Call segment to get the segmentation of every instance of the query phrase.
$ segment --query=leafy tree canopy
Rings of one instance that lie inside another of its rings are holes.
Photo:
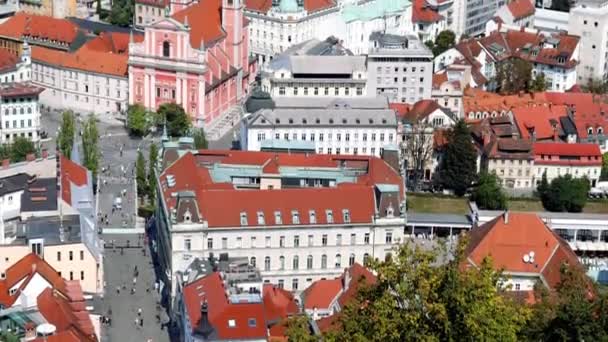
[[[453,190],[457,196],[463,196],[471,184],[476,178],[476,170],[477,154],[472,142],[469,129],[464,121],[460,119],[448,134],[448,142],[445,149],[444,157],[440,166],[440,181],[444,188]]]
[[[137,184],[138,196],[143,198],[147,192],[147,187],[148,181],[146,175],[146,164],[144,156],[142,152],[138,151],[136,162],[136,178]]]
[[[27,155],[30,154],[35,153],[36,149],[34,143],[28,139],[24,137],[16,137],[13,142],[10,146],[10,158],[12,162],[19,162],[25,160]]]
[[[189,118],[187,114],[184,110],[182,106],[174,103],[168,103],[160,106],[157,112],[158,117],[157,121],[162,124],[166,118],[168,132],[171,136],[176,137],[180,137],[186,135],[191,127],[191,123]]]
[[[207,149],[208,147],[208,142],[204,131],[201,127],[200,129],[196,129],[193,133],[194,143],[196,149]]]
[[[600,180],[604,181],[608,180],[608,152],[606,152],[605,154],[604,152],[602,159],[603,159],[602,163],[602,167],[601,171]]]
[[[450,30],[444,30],[438,34],[434,42],[430,40],[425,42],[425,45],[432,51],[434,56],[437,56],[453,47],[455,44],[455,39],[456,37],[454,32]]]
[[[532,92],[541,92],[545,91],[547,87],[545,75],[544,73],[539,73],[531,82],[529,89]]]
[[[517,58],[511,58],[499,63],[496,68],[496,84],[500,92],[504,94],[514,94],[523,91],[529,91],[532,79],[532,64],[525,60]]]
[[[133,23],[134,5],[134,0],[114,0],[112,3],[112,7],[107,19],[111,24],[120,26],[127,27]]]
[[[140,137],[145,135],[149,129],[149,125],[147,112],[145,108],[138,104],[129,106],[127,113],[127,126],[131,134]]]
[[[590,188],[590,184],[588,178],[574,178],[569,174],[553,179],[550,184],[546,184],[546,176],[543,174],[543,179],[537,190],[540,196],[542,204],[546,210],[557,212],[581,212],[586,204]]]
[[[61,153],[68,158],[71,158],[71,153],[74,142],[75,125],[75,117],[73,111],[65,111],[62,115],[62,119],[60,127],[59,135],[57,140]]]
[[[84,157],[83,161],[83,165],[93,173],[93,175],[96,175],[99,167],[99,151],[98,144],[99,134],[95,117],[92,113],[87,119],[83,126],[82,138],[83,146]]]
[[[485,172],[480,175],[478,183],[473,193],[472,198],[481,209],[492,210],[503,210],[507,208],[507,200],[500,184],[500,180],[494,172],[490,173]]]

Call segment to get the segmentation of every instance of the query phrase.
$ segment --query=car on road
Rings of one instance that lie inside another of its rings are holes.
[[[122,209],[122,198],[120,197],[116,197],[114,201],[113,205],[115,209],[120,209],[118,210]]]

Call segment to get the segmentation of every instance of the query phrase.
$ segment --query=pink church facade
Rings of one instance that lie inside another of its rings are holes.
[[[194,125],[201,127],[211,125],[242,102],[256,73],[255,60],[249,57],[249,41],[248,32],[243,17],[243,0],[200,0],[200,2],[185,6],[171,3],[168,13],[173,13],[145,27],[145,35],[142,42],[131,42],[129,46],[129,104],[140,104],[149,109],[155,110],[164,103],[176,103],[181,105],[190,116]]]

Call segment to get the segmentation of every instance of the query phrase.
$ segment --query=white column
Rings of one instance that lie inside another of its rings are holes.
[[[156,83],[155,78],[154,70],[152,70],[152,72],[150,76],[150,87],[151,93],[150,102],[150,106],[153,110],[154,109],[156,108],[155,89],[156,88],[155,83]]]
[[[184,106],[184,104],[182,100],[182,77],[181,73],[176,73],[176,78],[175,82],[176,94],[175,102]]]
[[[150,87],[149,79],[150,77],[147,70],[144,70],[144,106],[147,108],[151,108]]]
[[[189,92],[188,83],[188,79],[186,74],[182,79],[182,86],[181,84],[182,92],[182,102],[183,106],[187,106],[190,107],[190,105],[188,101],[188,90]],[[186,107],[186,111],[188,111]],[[194,114],[195,116],[197,115],[195,114]]]
[[[133,74],[132,67],[129,66],[128,69],[129,69],[128,78],[128,104],[133,104],[134,102],[134,95],[133,93],[135,92],[134,83],[134,78]],[[97,93],[96,96],[98,96]]]

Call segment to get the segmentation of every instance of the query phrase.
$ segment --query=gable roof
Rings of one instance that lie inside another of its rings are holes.
[[[529,0],[515,0],[508,3],[507,6],[510,13],[511,13],[515,20],[534,15],[535,9],[534,4]]]
[[[201,41],[206,45],[211,43],[221,38],[225,35],[221,22],[221,0],[204,0],[196,3],[174,14],[172,18],[184,25],[187,19],[190,31],[190,43],[191,47],[196,49],[200,48]]]
[[[32,60],[34,60],[48,65],[92,72],[102,74],[106,74],[121,77],[127,77],[128,64],[127,66],[128,54],[117,54],[109,52],[101,52],[84,46],[72,53],[38,46],[32,46]]]
[[[593,128],[593,132],[597,132],[597,128],[602,127],[604,134],[608,134],[608,97],[605,95],[600,95],[588,93],[577,93],[575,92],[569,93],[546,92],[545,95],[549,101],[555,104],[568,106],[573,114],[571,117],[575,124],[577,134],[580,138],[585,139],[589,137],[588,128]]]
[[[265,316],[267,321],[279,323],[278,322],[287,317],[298,313],[299,309],[294,296],[291,292],[287,291],[272,284],[264,284],[263,289],[263,297]]]
[[[60,155],[60,165],[61,187],[61,196],[64,201],[69,204],[72,204],[71,197],[71,183],[78,187],[86,185],[88,181],[88,174],[86,168],[76,163],[62,155]]]
[[[436,9],[433,8],[427,4],[426,0],[413,0],[412,13],[412,22],[415,23],[421,22],[422,23],[434,23],[442,20],[443,16],[438,13]]]
[[[536,140],[553,139],[556,135],[558,136],[562,135],[562,131],[561,127],[560,118],[567,116],[567,110],[566,106],[556,105],[550,106],[522,107],[512,109],[512,111],[514,120],[517,125],[521,137],[527,139],[533,139],[532,132],[536,135]]]
[[[504,269],[505,273],[523,273],[541,277],[549,288],[554,288],[559,282],[559,274],[561,265],[565,262],[575,265],[579,264],[578,259],[568,244],[558,236],[534,213],[507,212],[484,224],[473,229],[469,233],[470,240],[465,252],[468,265],[479,266],[485,257],[491,256],[496,269]],[[534,251],[534,263],[528,263],[523,260],[523,256]]]
[[[206,301],[208,309],[208,319],[215,330],[219,339],[233,340],[258,339],[267,338],[266,323],[264,313],[264,305],[261,303],[238,303],[234,304],[230,302],[227,296],[223,281],[219,272],[214,272],[191,283],[185,286],[183,290],[184,301],[191,326],[195,329],[202,317],[201,306]],[[255,325],[248,324],[250,319],[255,319]],[[233,321],[234,325],[229,325],[229,321]]]
[[[10,70],[15,69],[18,62],[19,62],[19,58],[7,50],[3,49],[0,49],[0,71],[6,71]]]
[[[421,100],[416,102],[405,116],[405,119],[411,122],[417,122],[426,118],[430,115],[437,110],[443,110],[434,100]]]
[[[16,39],[22,39],[23,36],[27,36],[44,39],[53,40],[67,44],[71,44],[76,38],[78,34],[78,26],[66,19],[59,19],[48,16],[30,14],[23,12],[19,12],[0,25],[0,36],[10,37]]]

